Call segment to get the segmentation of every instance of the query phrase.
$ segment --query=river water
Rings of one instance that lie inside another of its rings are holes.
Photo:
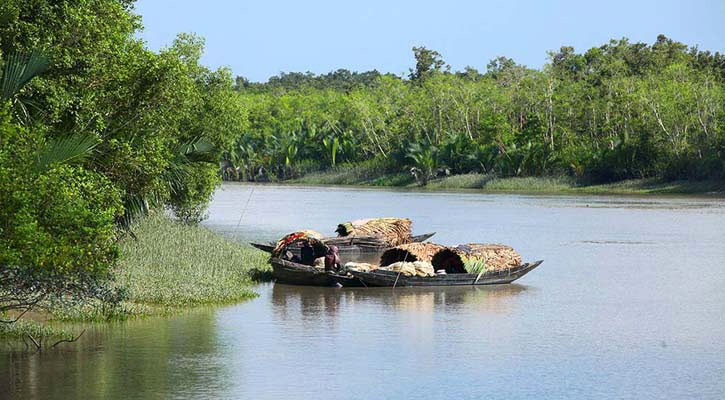
[[[84,335],[79,344],[40,354],[4,351],[0,356],[0,397],[41,399],[116,398],[382,399],[449,398],[453,399],[588,398],[725,399],[725,199],[697,197],[564,196],[380,190],[351,188],[225,185],[215,195],[206,225],[240,241],[268,240],[304,226],[331,235],[337,222],[371,216],[401,216],[413,219],[415,233],[436,231],[435,241],[446,245],[473,241],[511,244],[528,261],[544,259],[543,265],[514,284],[487,287],[343,289],[294,287],[269,283],[258,286],[259,298],[231,306],[197,310],[179,316],[97,326]]]

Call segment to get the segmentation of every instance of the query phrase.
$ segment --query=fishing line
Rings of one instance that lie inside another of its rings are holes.
[[[237,230],[241,224],[242,221],[246,211],[250,202],[255,189],[256,185],[252,185],[252,187],[248,198],[243,208],[239,219],[238,222],[233,231],[233,235],[235,235]]]

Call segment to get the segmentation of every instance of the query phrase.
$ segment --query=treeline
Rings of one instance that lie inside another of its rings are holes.
[[[725,125],[725,56],[687,46],[660,35],[652,45],[617,39],[581,54],[566,46],[550,54],[550,62],[540,70],[528,68],[502,56],[490,62],[483,73],[468,66],[464,71],[452,72],[439,53],[425,48],[414,48],[415,66],[407,77],[341,70],[325,75],[293,73],[279,75],[262,84],[251,84],[237,77],[238,96],[247,121],[231,152],[225,153],[224,176],[228,179],[285,179],[344,163],[369,166],[376,171],[399,172],[413,170],[423,182],[435,174],[480,172],[506,176],[571,175],[590,182],[608,182],[630,178],[659,177],[666,179],[720,179],[724,177]]]
[[[123,294],[106,286],[109,271],[119,257],[117,241],[133,220],[156,208],[172,210],[182,221],[198,222],[219,180],[219,159],[243,133],[244,116],[231,73],[224,69],[213,71],[199,64],[204,41],[192,35],[179,35],[171,46],[159,52],[150,51],[136,35],[141,27],[139,17],[132,12],[133,1],[107,0],[3,0],[0,9],[0,180],[0,320],[13,320],[3,312],[15,310],[21,312],[42,301],[93,296],[113,301]]]

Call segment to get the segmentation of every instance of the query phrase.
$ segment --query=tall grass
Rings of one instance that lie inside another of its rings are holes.
[[[162,216],[155,216],[146,219],[133,228],[137,239],[127,238],[121,243],[122,259],[115,271],[119,285],[127,289],[131,302],[175,306],[191,306],[214,303],[227,303],[256,296],[248,287],[252,283],[251,275],[255,270],[267,268],[265,253],[231,241],[203,227],[180,224]]]
[[[212,304],[227,304],[254,297],[256,293],[250,288],[254,276],[269,269],[265,253],[229,240],[203,227],[185,225],[157,215],[143,219],[132,228],[135,238],[129,236],[120,241],[121,259],[113,271],[115,279],[114,285],[126,291],[128,299],[116,308],[110,309],[101,304],[86,304],[77,308],[50,311],[55,319],[76,320],[122,319],[132,316],[168,314],[183,308]]]
[[[571,189],[575,184],[573,180],[567,177],[514,177],[502,178],[491,175],[471,173],[471,174],[454,175],[429,182],[426,187],[434,189],[481,189],[499,191],[561,191]]]

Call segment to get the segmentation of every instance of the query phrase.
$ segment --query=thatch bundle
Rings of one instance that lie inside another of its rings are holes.
[[[412,221],[406,218],[375,218],[373,219],[367,219],[345,222],[338,225],[336,231],[340,237],[356,236],[357,237],[378,237],[384,239],[388,245],[393,246],[409,243],[412,237],[411,230]]]
[[[521,256],[515,250],[509,246],[497,244],[476,244],[472,243],[450,248],[446,248],[436,253],[432,258],[432,263],[435,269],[445,269],[447,273],[478,273],[482,271],[490,272],[504,270],[520,266],[522,262]]]
[[[380,266],[386,266],[401,261],[410,262],[421,261],[432,262],[433,255],[446,248],[444,246],[432,243],[424,242],[422,243],[410,243],[397,246],[386,251],[381,256]]]

